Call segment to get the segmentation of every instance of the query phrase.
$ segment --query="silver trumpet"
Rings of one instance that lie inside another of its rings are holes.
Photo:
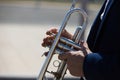
[[[56,71],[57,72],[50,71],[49,72],[48,67],[54,54],[60,54],[64,52],[64,51],[77,50],[81,48],[79,42],[80,44],[81,37],[85,30],[87,25],[87,15],[85,11],[79,8],[75,8],[75,6],[77,2],[77,0],[73,0],[72,5],[70,9],[66,15],[65,16],[61,26],[59,29],[58,33],[56,35],[54,40],[52,44],[52,46],[50,46],[48,54],[46,57],[46,59],[41,69],[38,77],[37,80],[49,80],[46,76],[45,74],[48,73],[52,74],[54,76],[53,80],[63,80],[66,73],[67,67],[66,61],[62,61],[60,62],[58,67]],[[77,27],[77,28],[73,36],[73,39],[71,40],[64,37],[61,37],[62,31],[66,29],[65,28],[70,17],[72,13],[75,13],[73,12],[78,12],[79,14],[83,16],[83,20],[84,20],[82,25]]]

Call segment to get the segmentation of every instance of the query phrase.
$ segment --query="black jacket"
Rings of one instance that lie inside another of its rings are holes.
[[[85,58],[84,63],[84,73],[87,80],[120,80],[120,61],[120,55],[119,57],[120,51],[120,19],[120,0],[110,0],[109,4],[108,5],[102,20],[101,21],[100,17],[104,9],[105,6],[105,2],[99,13],[92,27],[89,35],[87,41],[89,47],[93,53],[92,54],[88,54]]]

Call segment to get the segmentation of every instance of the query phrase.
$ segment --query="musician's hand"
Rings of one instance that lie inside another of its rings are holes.
[[[66,60],[67,67],[70,73],[74,76],[79,76],[77,77],[84,76],[83,71],[83,65],[84,59],[87,54],[91,53],[91,52],[88,47],[86,42],[82,42],[81,46],[82,44],[82,46],[81,50],[77,51],[71,51],[65,52],[59,55],[58,58],[61,60]]]
[[[49,29],[46,33],[47,36],[43,39],[43,41],[41,45],[44,47],[46,47],[51,46],[55,38],[55,36],[58,32],[58,29],[53,27]],[[72,35],[68,32],[65,30],[64,29],[61,35],[63,37],[65,37],[69,39],[72,39]],[[47,56],[48,52],[44,52],[43,56],[44,55]]]
[[[82,70],[84,58],[85,56],[82,51],[68,51],[70,52],[66,52],[62,54],[60,54],[58,58],[61,60],[66,60],[67,67],[71,75],[76,76],[78,77],[83,76],[83,68]]]
[[[44,38],[42,44],[43,47],[50,46],[53,42],[55,38],[55,36],[58,32],[58,29],[53,27],[49,29],[46,33],[47,37]],[[68,32],[65,30],[63,30],[62,34],[60,35],[69,39],[72,39],[72,35]]]

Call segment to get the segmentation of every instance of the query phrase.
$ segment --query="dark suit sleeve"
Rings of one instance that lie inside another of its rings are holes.
[[[89,48],[90,48],[93,53],[89,54],[85,57],[83,68],[85,78],[88,80],[120,80],[120,37],[119,39],[120,29],[120,0],[114,0],[114,2],[111,7],[111,8],[108,13],[108,14],[105,19],[100,34],[99,32],[99,37],[97,37],[97,39],[96,38],[96,36],[93,36],[96,34],[97,30],[95,27],[96,27],[96,24],[98,25],[100,23],[96,23],[95,23],[91,29],[92,29],[89,36],[88,40],[87,40]],[[93,43],[96,41],[95,40],[98,40],[95,42],[97,43]],[[98,20],[100,19],[95,19]]]
[[[119,75],[119,73],[118,73],[120,69],[118,67],[118,59],[117,61],[118,57],[119,56],[115,55],[114,56],[109,54],[104,55],[97,53],[90,53],[92,54],[88,54],[85,58],[84,63],[83,69],[84,67],[84,74],[87,80],[120,80]]]

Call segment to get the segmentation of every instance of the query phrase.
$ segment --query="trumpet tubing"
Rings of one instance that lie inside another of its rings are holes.
[[[60,54],[66,51],[70,51],[71,50],[75,51],[80,49],[81,48],[79,43],[81,39],[81,37],[86,28],[87,24],[87,15],[85,11],[79,8],[75,8],[76,0],[73,0],[72,6],[71,7],[67,14],[65,16],[61,26],[55,38],[53,43],[50,48],[49,51],[48,56],[47,54],[46,59],[42,67],[38,77],[37,80],[48,80],[48,79],[45,75],[46,73],[50,73],[54,75],[54,76],[53,80],[63,80],[66,73],[67,67],[66,61],[61,61],[61,62],[58,67],[56,72],[50,71],[49,72],[48,67],[54,54]],[[77,27],[77,28],[73,36],[73,39],[71,40],[64,37],[61,37],[61,35],[66,26],[69,19],[72,13],[74,13],[75,12],[79,12],[77,13],[82,14],[84,21],[82,25]]]

